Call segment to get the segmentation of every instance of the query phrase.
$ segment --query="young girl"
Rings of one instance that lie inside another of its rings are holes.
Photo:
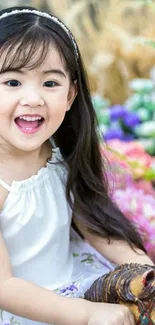
[[[8,8],[0,12],[0,211],[0,296],[1,324],[18,324],[23,325],[46,324],[81,325],[134,325],[133,317],[127,308],[120,305],[95,303],[82,299],[84,293],[95,279],[113,269],[115,264],[121,264],[127,262],[152,263],[145,253],[141,241],[133,227],[125,218],[111,200],[108,194],[105,167],[101,159],[98,140],[96,133],[96,120],[78,47],[70,31],[61,21],[54,17],[30,7]],[[71,222],[74,228],[71,242],[70,237]],[[90,242],[92,246],[85,242]]]

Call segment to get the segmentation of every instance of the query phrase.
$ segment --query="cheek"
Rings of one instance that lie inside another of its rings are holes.
[[[12,112],[17,101],[14,97],[7,93],[8,94],[3,94],[5,93],[0,91],[0,115],[4,114],[4,115],[8,114],[12,114],[10,113]]]
[[[9,121],[12,119],[13,115],[13,109],[11,107],[11,102],[10,105],[5,103],[3,104],[4,103],[0,103],[0,119]]]
[[[55,118],[58,117],[58,118],[65,115],[65,113],[68,107],[67,96],[67,92],[64,92],[60,93],[54,96],[50,102],[49,106],[49,110],[50,116],[55,117]]]
[[[9,102],[5,103],[7,102],[5,101],[6,102],[2,101],[0,103],[0,116],[4,118],[6,118],[11,115],[11,103],[7,103]]]
[[[50,106],[49,115],[49,127],[51,131],[51,129],[55,132],[59,127],[63,121],[64,119],[67,108],[67,100],[66,102],[62,101],[58,102]]]
[[[60,104],[62,105],[60,105],[57,107],[52,107],[50,110],[50,120],[53,125],[53,123],[56,124],[60,124],[60,122],[62,122],[64,118],[66,111],[66,107],[68,106],[64,105]]]

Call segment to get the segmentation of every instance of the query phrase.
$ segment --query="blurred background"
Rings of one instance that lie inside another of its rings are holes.
[[[66,23],[73,33],[76,39],[84,61],[88,74],[92,98],[97,115],[99,125],[97,129],[100,140],[102,154],[107,156],[111,164],[111,171],[108,175],[110,182],[114,199],[128,218],[134,222],[142,236],[146,249],[155,262],[155,26],[155,0],[47,0],[43,1],[35,0],[28,1],[16,0],[0,0],[0,8],[20,5],[29,5],[56,15]]]

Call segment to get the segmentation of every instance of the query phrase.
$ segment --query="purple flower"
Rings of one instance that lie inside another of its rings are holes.
[[[122,139],[124,137],[124,133],[122,129],[120,128],[111,128],[109,129],[108,129],[106,133],[104,135],[104,139],[106,140],[115,139],[113,138]]]
[[[135,137],[133,134],[125,134],[123,138],[121,139],[124,141],[129,142],[127,141],[131,141],[136,138]]]
[[[132,112],[128,112],[124,118],[123,117],[123,122],[125,126],[133,128],[134,127],[141,122],[141,121],[138,115],[136,114],[138,113]]]
[[[124,118],[128,112],[127,111],[123,106],[119,105],[115,105],[111,107],[110,110],[110,117],[112,121],[115,120]]]
[[[1,325],[11,325],[9,321],[3,321]]]
[[[78,291],[78,288],[74,285],[72,284],[60,290],[60,293],[64,294],[62,293],[67,293],[67,295],[69,291],[73,292],[74,291]]]

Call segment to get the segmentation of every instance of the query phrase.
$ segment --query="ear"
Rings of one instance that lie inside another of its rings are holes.
[[[72,104],[74,101],[76,97],[78,92],[77,81],[76,79],[75,81],[70,84],[69,93],[68,91],[67,105],[67,109],[65,110],[69,111],[72,105]]]

